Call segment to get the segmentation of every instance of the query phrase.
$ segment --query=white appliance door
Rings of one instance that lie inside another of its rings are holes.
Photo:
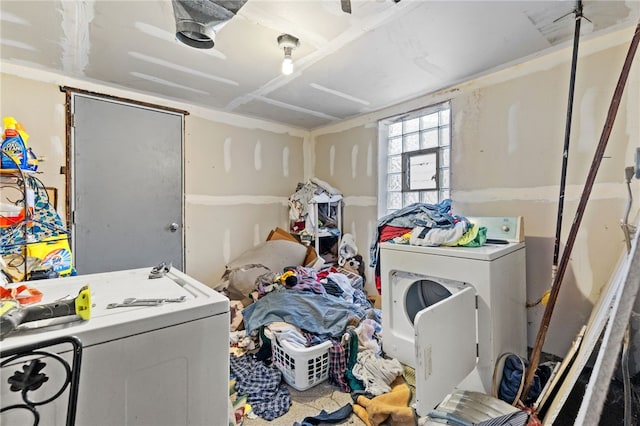
[[[416,316],[414,325],[415,329],[416,371],[416,408],[419,415],[424,417],[435,408],[473,369],[476,363],[476,312],[475,291],[472,287],[468,287],[463,290],[419,312]]]

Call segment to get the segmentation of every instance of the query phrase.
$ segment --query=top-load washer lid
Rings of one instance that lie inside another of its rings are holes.
[[[16,331],[4,338],[0,344],[3,350],[7,350],[39,341],[63,336],[74,335],[80,339],[85,347],[125,337],[217,315],[229,315],[229,300],[219,293],[178,270],[172,269],[163,277],[150,279],[149,274],[152,268],[145,268],[34,281],[27,283],[43,293],[42,303],[51,303],[66,297],[76,297],[83,286],[89,285],[93,305],[90,319],[84,321],[75,316],[63,317],[26,323],[20,326]],[[127,298],[147,299],[166,298],[179,298],[183,296],[186,301],[166,303],[154,306],[123,307],[108,309],[107,304],[122,302]]]
[[[416,410],[420,416],[425,416],[435,408],[474,369],[477,357],[476,346],[476,311],[475,290],[469,286],[460,291],[421,311],[416,316],[414,325],[415,333],[416,367]]]

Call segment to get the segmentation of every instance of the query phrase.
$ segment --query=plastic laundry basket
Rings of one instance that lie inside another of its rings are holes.
[[[329,341],[306,348],[301,348],[295,347],[286,341],[279,342],[277,338],[271,339],[272,347],[272,359],[273,363],[281,372],[286,383],[298,390],[302,391],[310,388],[324,381],[328,378],[329,366],[329,349],[333,344]]]

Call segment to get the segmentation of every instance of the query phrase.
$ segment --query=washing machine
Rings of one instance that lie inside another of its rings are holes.
[[[229,337],[229,300],[197,280],[177,270],[172,270],[163,276],[151,278],[150,268],[144,268],[28,282],[43,293],[42,303],[48,304],[77,295],[82,286],[89,285],[92,297],[91,318],[85,322],[73,316],[27,322],[0,342],[0,400],[2,408],[0,424],[34,424],[35,413],[25,408],[25,396],[34,401],[41,425],[75,424],[79,426],[166,425],[185,425],[226,424],[228,407],[229,359],[227,344]],[[72,336],[79,341],[81,356],[76,360],[69,345],[46,346],[50,355],[42,357],[44,368],[35,371],[46,379],[41,386],[33,386],[24,391],[12,385],[31,361],[34,346]],[[151,306],[121,306],[126,298],[182,300]],[[72,404],[69,370],[73,365],[77,370],[77,404]],[[75,422],[69,422],[70,415],[76,405]],[[121,305],[111,309],[110,303]]]
[[[426,415],[455,388],[491,393],[494,363],[503,352],[512,352],[526,357],[526,272],[525,245],[521,227],[521,219],[515,218],[476,219],[478,223],[488,227],[489,244],[477,248],[463,247],[428,247],[386,243],[380,244],[383,328],[382,332],[383,352],[416,370],[416,408],[419,415]]]

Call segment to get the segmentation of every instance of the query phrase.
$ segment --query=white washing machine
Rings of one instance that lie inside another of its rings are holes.
[[[93,305],[90,320],[82,321],[74,317],[63,317],[26,323],[0,342],[2,352],[16,350],[27,353],[24,349],[37,343],[74,335],[82,345],[75,424],[79,426],[112,425],[227,425],[229,366],[228,344],[229,334],[229,302],[227,298],[182,272],[174,270],[159,278],[149,279],[150,268],[137,269],[28,282],[43,293],[42,303],[52,303],[70,295],[74,297],[83,286],[90,285]],[[47,403],[37,406],[41,425],[63,425],[68,417],[69,388],[63,388],[67,376],[62,369],[63,363],[44,356],[45,367],[39,372],[47,378],[46,382],[25,394],[33,401],[43,402],[60,390],[64,390],[63,394]],[[30,358],[19,358],[0,368],[0,405],[4,408],[13,405],[24,405],[22,393],[10,388],[10,379],[25,368],[24,364]],[[147,299],[154,298],[183,298],[184,302],[166,303],[156,306],[107,307],[109,303],[120,302],[127,298]],[[25,409],[3,411],[0,424],[34,424],[32,412]],[[68,362],[73,358],[68,346],[57,346],[47,349]]]
[[[491,393],[494,363],[503,352],[512,352],[526,357],[526,276],[525,243],[499,239],[500,244],[488,244],[478,248],[458,247],[425,247],[384,243],[380,245],[383,327],[383,349],[386,354],[416,369],[416,407],[419,415],[425,416],[455,388]]]

